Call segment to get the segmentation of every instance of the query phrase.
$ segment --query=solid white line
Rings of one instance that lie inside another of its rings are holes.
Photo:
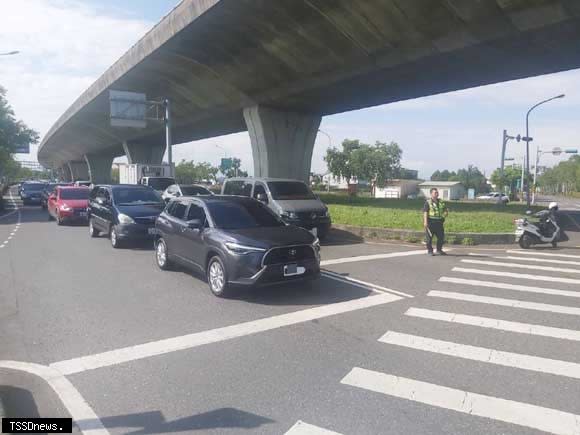
[[[461,262],[464,263],[476,264],[494,266],[514,268],[524,269],[528,269],[544,271],[559,272],[576,274],[580,274],[580,269],[561,268],[555,267],[546,266],[530,265],[514,263],[509,263],[490,261],[478,260],[466,259],[462,259]]]
[[[471,415],[488,418],[561,435],[580,434],[580,416],[550,408],[498,398],[401,377],[355,367],[340,383],[391,396]]]
[[[388,331],[377,341],[387,344],[428,352],[476,361],[520,369],[573,378],[580,379],[580,364],[576,363],[516,353],[440,340],[392,331]]]
[[[569,261],[559,260],[540,258],[521,257],[511,256],[494,256],[490,258],[522,261],[535,262],[555,264],[572,265],[580,266],[580,262],[574,261]],[[477,256],[480,254],[471,253],[469,255]]]
[[[104,427],[100,419],[81,395],[78,391],[68,379],[55,369],[41,365],[30,363],[11,361],[0,361],[0,368],[21,371],[37,376],[41,378],[48,383],[62,402],[75,423],[84,434],[99,435],[107,435],[110,433]]]
[[[553,338],[576,341],[580,341],[580,330],[571,330],[562,328],[550,327],[540,325],[516,322],[449,312],[445,312],[411,307],[404,314],[408,316],[473,326],[525,334],[535,335]]]
[[[339,264],[355,262],[384,259],[389,258],[401,257],[425,254],[426,250],[416,250],[412,251],[408,251],[382,254],[367,255],[361,256],[347,257],[335,259],[321,261],[320,265],[323,266],[335,264]]]
[[[322,274],[327,277],[333,279],[367,289],[371,288],[370,289],[381,292],[397,294],[397,295],[409,298],[413,297],[412,295],[402,292],[394,290],[372,283],[367,282],[357,279],[350,277],[344,276],[331,271],[323,271]]]
[[[484,281],[447,277],[441,277],[438,281],[444,282],[474,286],[479,287],[486,287],[490,288],[503,289],[535,293],[554,295],[570,297],[580,298],[580,291],[572,291],[555,289],[536,287],[532,287],[520,285],[504,283],[499,283],[491,281]]]
[[[119,364],[132,361],[219,342],[302,323],[335,315],[394,302],[403,299],[397,296],[384,293],[353,300],[316,307],[294,312],[205,331],[142,344],[54,363],[49,365],[66,375]]]
[[[442,291],[430,291],[426,296],[458,300],[503,306],[549,312],[564,314],[576,315],[580,316],[580,307],[573,307],[539,303],[516,300],[482,296],[476,295]]]
[[[565,278],[537,275],[515,273],[485,270],[458,267],[454,267],[452,271],[475,274],[494,276],[506,277],[531,280],[552,282],[556,282],[574,284],[580,284],[580,279]]]
[[[547,253],[535,251],[515,250],[508,250],[505,252],[510,253],[514,253],[520,255],[530,255],[547,256],[556,257],[569,258],[573,258],[580,259],[580,255],[559,254],[555,253]]]
[[[290,430],[285,433],[285,435],[341,435],[340,433],[329,430],[312,425],[299,420]]]

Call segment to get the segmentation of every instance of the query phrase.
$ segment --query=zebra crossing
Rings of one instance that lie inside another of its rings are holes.
[[[489,374],[502,367],[533,376],[541,388],[547,388],[546,397],[558,395],[559,391],[550,391],[551,384],[541,387],[547,376],[552,376],[578,390],[575,404],[567,409],[556,409],[548,403],[533,403],[526,391],[519,391],[522,400],[483,394],[480,383],[475,382],[460,389],[443,383],[438,379],[418,379],[361,367],[354,367],[339,381],[342,385],[382,397],[426,405],[437,409],[479,417],[555,434],[580,435],[580,320],[580,278],[574,278],[580,271],[580,256],[570,253],[506,250],[503,254],[484,256],[473,253],[459,259],[459,263],[438,279],[435,289],[429,290],[423,299],[416,298],[403,316],[412,323],[401,322],[378,338],[378,342],[400,352],[408,359],[438,358],[438,366],[449,365],[449,358],[463,362],[469,371],[472,364],[483,364]],[[540,344],[537,352],[516,352],[518,342],[514,343],[513,349],[506,349],[506,340],[497,348],[467,342],[461,328],[470,328],[492,334],[512,333],[522,341],[546,340],[568,350],[566,359],[551,358],[542,353]],[[293,428],[292,435],[311,433],[335,433],[322,428],[299,425]],[[448,339],[432,338],[428,321],[443,326],[438,330],[454,336]],[[409,325],[413,325],[413,331],[408,331]]]

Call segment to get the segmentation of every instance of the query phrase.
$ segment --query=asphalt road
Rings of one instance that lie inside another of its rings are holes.
[[[114,251],[105,237],[90,240],[86,226],[57,227],[39,207],[16,204],[17,209],[0,218],[0,392],[11,415],[74,416],[78,430],[93,434],[205,433],[312,434],[522,434],[546,432],[580,434],[580,232],[570,232],[571,240],[557,249],[539,248],[522,253],[516,246],[454,248],[447,257],[426,257],[420,245],[370,244],[335,237],[322,249],[325,273],[318,282],[239,291],[235,298],[224,300],[213,297],[201,277],[184,270],[161,272],[154,264],[153,252],[147,245]]]

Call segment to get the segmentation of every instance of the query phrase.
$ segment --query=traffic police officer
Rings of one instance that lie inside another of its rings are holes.
[[[444,223],[445,219],[448,215],[448,210],[446,204],[441,200],[439,200],[439,194],[437,188],[432,188],[430,191],[431,198],[426,201],[423,208],[424,222],[424,226],[426,234],[426,238],[427,250],[429,255],[434,255],[432,243],[433,236],[437,236],[437,253],[441,255],[448,255],[442,250],[444,239]]]

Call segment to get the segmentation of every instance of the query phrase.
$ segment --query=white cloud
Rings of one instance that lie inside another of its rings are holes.
[[[73,101],[154,24],[137,19],[109,16],[77,0],[27,0],[23,1],[3,1],[0,22],[0,51],[20,50],[18,55],[0,58],[0,84],[7,89],[9,102],[13,106],[17,117],[39,132],[44,134]],[[20,157],[26,159],[35,159],[35,155]]]

